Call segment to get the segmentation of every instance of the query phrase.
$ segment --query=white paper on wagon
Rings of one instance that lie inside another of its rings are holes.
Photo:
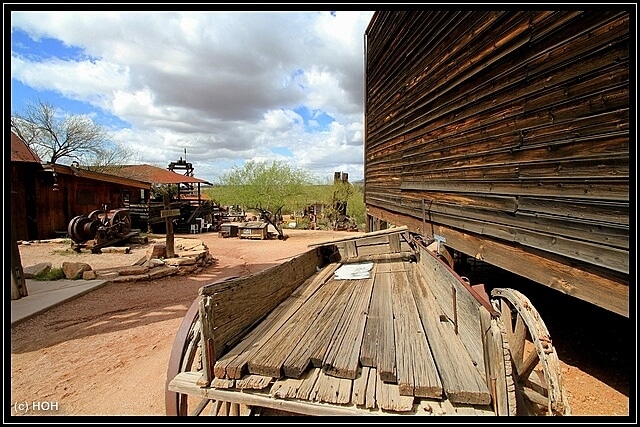
[[[334,280],[345,280],[366,279],[371,278],[371,273],[374,263],[372,262],[365,262],[363,263],[356,263],[344,264],[337,269],[334,274]]]

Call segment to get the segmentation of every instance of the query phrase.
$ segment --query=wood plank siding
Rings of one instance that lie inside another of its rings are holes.
[[[391,225],[404,226],[429,238],[444,236],[446,246],[624,316],[629,317],[629,83],[630,11],[613,7],[609,10],[521,11],[387,11],[375,13],[365,33],[365,195],[369,232]]]

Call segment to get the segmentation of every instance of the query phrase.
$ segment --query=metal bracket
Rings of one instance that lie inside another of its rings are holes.
[[[440,254],[441,247],[442,243],[446,243],[446,241],[445,237],[435,234],[433,236],[434,239],[437,243],[437,253]]]

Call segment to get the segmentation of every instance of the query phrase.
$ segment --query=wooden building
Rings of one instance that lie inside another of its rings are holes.
[[[630,12],[612,5],[609,10],[519,11],[387,11],[375,13],[365,33],[365,196],[368,232],[402,224],[430,239],[439,238],[445,246],[624,316],[629,317],[629,148]]]
[[[169,209],[180,209],[181,215],[176,219],[175,232],[184,233],[189,233],[193,224],[201,225],[198,219],[202,218],[206,224],[214,223],[214,216],[220,211],[219,206],[213,203],[208,196],[202,193],[202,185],[212,185],[208,181],[195,177],[190,174],[183,175],[168,169],[146,164],[139,165],[124,165],[110,168],[106,170],[109,174],[122,177],[132,177],[146,183],[151,187],[161,185],[176,186],[178,192],[170,202]],[[131,212],[132,222],[145,231],[166,233],[165,220],[161,215],[161,211],[165,209],[164,200],[159,195],[142,202],[131,201],[128,205]]]
[[[108,210],[127,207],[130,201],[134,201],[147,203],[150,195],[150,184],[133,179],[120,177],[65,165],[47,163],[43,164],[40,160],[16,134],[12,133],[12,147],[11,220],[18,240],[35,240],[66,236],[69,222],[78,215],[87,215],[95,210],[104,209]]]
[[[41,161],[37,154],[30,149],[25,142],[11,131],[11,178],[10,193],[11,227],[15,231],[17,240],[32,240],[38,238],[38,233],[36,195],[36,188],[37,176],[42,169]]]

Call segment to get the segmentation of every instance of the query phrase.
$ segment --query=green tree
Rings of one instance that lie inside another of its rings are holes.
[[[289,209],[300,209],[308,200],[306,190],[312,182],[310,175],[302,169],[296,169],[285,162],[278,161],[266,162],[249,161],[242,167],[234,168],[219,179],[219,186],[210,190],[209,196],[222,205],[239,205],[246,208],[260,211],[268,222],[272,223],[278,232],[280,238],[285,238],[277,219],[285,207]]]
[[[366,207],[364,201],[364,196],[363,187],[359,185],[352,184],[353,190],[348,200],[347,210],[347,214],[356,224],[359,230],[365,230],[366,226]]]
[[[64,159],[69,159],[69,163],[75,161],[82,165],[102,167],[124,163],[133,156],[133,152],[128,148],[112,143],[106,130],[84,115],[61,115],[57,108],[51,104],[43,101],[38,101],[27,105],[22,113],[11,114],[11,129],[35,151],[40,158],[51,163],[56,163]]]

